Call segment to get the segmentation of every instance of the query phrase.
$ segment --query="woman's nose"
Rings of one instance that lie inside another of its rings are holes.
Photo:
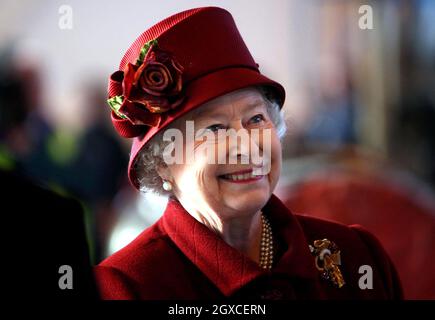
[[[233,129],[237,131],[240,130],[244,130],[245,128],[241,120],[235,120],[230,123],[229,129]]]
[[[228,152],[230,157],[236,157],[241,163],[246,164],[251,162],[252,152],[258,153],[259,147],[257,139],[251,136],[251,132],[244,127],[242,121],[233,121],[228,128],[230,131],[227,142]]]

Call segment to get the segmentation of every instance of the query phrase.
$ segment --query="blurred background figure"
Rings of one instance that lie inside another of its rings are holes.
[[[30,161],[37,161],[38,155],[36,155],[41,148],[44,140],[49,136],[52,131],[51,127],[39,113],[38,109],[40,106],[40,82],[38,71],[36,66],[24,63],[21,65],[15,65],[13,60],[14,54],[13,50],[9,47],[0,52],[1,59],[0,80],[0,135],[2,151],[2,165],[11,169],[16,165],[24,169]],[[38,165],[35,165],[32,175],[38,175]],[[30,166],[27,170],[32,170]]]
[[[293,211],[332,219],[346,224],[361,223],[379,238],[393,259],[402,279],[406,298],[435,298],[435,259],[432,253],[435,242],[435,89],[435,2],[430,0],[396,1],[285,0],[251,1],[247,11],[245,1],[190,0],[181,2],[163,1],[153,7],[139,0],[130,0],[129,5],[139,13],[133,20],[121,2],[96,0],[89,3],[72,2],[72,29],[59,29],[61,1],[38,3],[7,0],[0,3],[0,167],[18,168],[34,179],[42,181],[58,191],[74,195],[85,205],[92,257],[95,263],[127,244],[142,230],[157,220],[165,207],[166,200],[151,194],[139,195],[126,181],[126,163],[129,146],[119,141],[110,125],[108,108],[106,101],[107,76],[120,59],[124,48],[146,28],[170,14],[197,6],[216,5],[228,9],[235,17],[242,35],[261,69],[264,60],[270,70],[261,70],[286,86],[287,97],[284,109],[288,122],[289,132],[283,144],[284,160],[278,193]],[[359,7],[368,4],[372,7],[373,29],[361,29]],[[266,33],[263,25],[273,20],[274,33]],[[117,34],[132,34],[121,38]]]
[[[93,258],[98,260],[102,256],[101,247],[107,241],[106,234],[113,214],[111,202],[122,183],[126,183],[124,169],[127,162],[126,154],[121,144],[114,136],[107,113],[101,106],[105,104],[105,90],[99,81],[97,84],[89,82],[76,94],[80,97],[77,109],[81,116],[77,119],[78,125],[64,126],[46,115],[40,99],[43,82],[40,76],[38,65],[27,61],[17,64],[14,54],[14,49],[12,46],[4,55],[2,68],[0,72],[1,140],[0,164],[3,169],[18,170],[21,174],[62,194],[74,196],[81,200],[85,208],[89,235],[92,245]]]
[[[2,279],[2,286],[6,293],[6,301],[18,300],[31,297],[32,301],[44,300],[83,299],[97,300],[98,296],[91,267],[89,249],[83,218],[83,209],[79,202],[72,198],[63,196],[38,185],[23,177],[15,170],[0,168],[0,191],[2,198],[2,220],[2,224],[4,228],[0,239],[6,244],[2,251],[2,259],[4,267],[4,275]]]

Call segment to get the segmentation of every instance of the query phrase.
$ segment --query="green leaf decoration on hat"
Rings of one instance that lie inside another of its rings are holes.
[[[138,65],[138,66],[142,64],[147,53],[152,46],[157,46],[158,44],[158,43],[157,39],[153,39],[144,44],[144,45],[141,49],[138,59],[136,61],[136,65]]]
[[[110,107],[118,117],[124,119],[128,118],[126,116],[119,112],[119,110],[123,102],[123,96],[121,96],[117,95],[119,96],[114,96],[111,98],[107,100],[107,102]]]

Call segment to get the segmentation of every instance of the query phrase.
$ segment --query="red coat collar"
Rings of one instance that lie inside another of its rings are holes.
[[[268,202],[263,209],[263,213],[267,215],[271,223],[274,235],[282,242],[286,244],[287,248],[271,272],[264,271],[253,261],[245,255],[229,245],[213,232],[190,215],[177,200],[170,199],[162,219],[163,226],[171,239],[180,249],[220,290],[224,295],[229,296],[239,289],[258,277],[270,274],[278,274],[293,277],[311,279],[317,278],[317,272],[314,266],[314,261],[309,251],[307,242],[302,229],[297,219],[290,211],[276,196],[272,195]]]

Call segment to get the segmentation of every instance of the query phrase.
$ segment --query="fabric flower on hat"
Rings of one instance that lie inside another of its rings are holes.
[[[111,81],[119,83],[122,88],[122,95],[117,95],[108,99],[108,104],[119,118],[128,120],[131,124],[135,125],[158,126],[162,118],[162,114],[179,106],[184,100],[182,78],[183,68],[173,55],[168,52],[162,50],[158,47],[157,40],[151,40],[142,47],[139,57],[135,64],[128,63],[123,71],[118,71],[111,75]]]

